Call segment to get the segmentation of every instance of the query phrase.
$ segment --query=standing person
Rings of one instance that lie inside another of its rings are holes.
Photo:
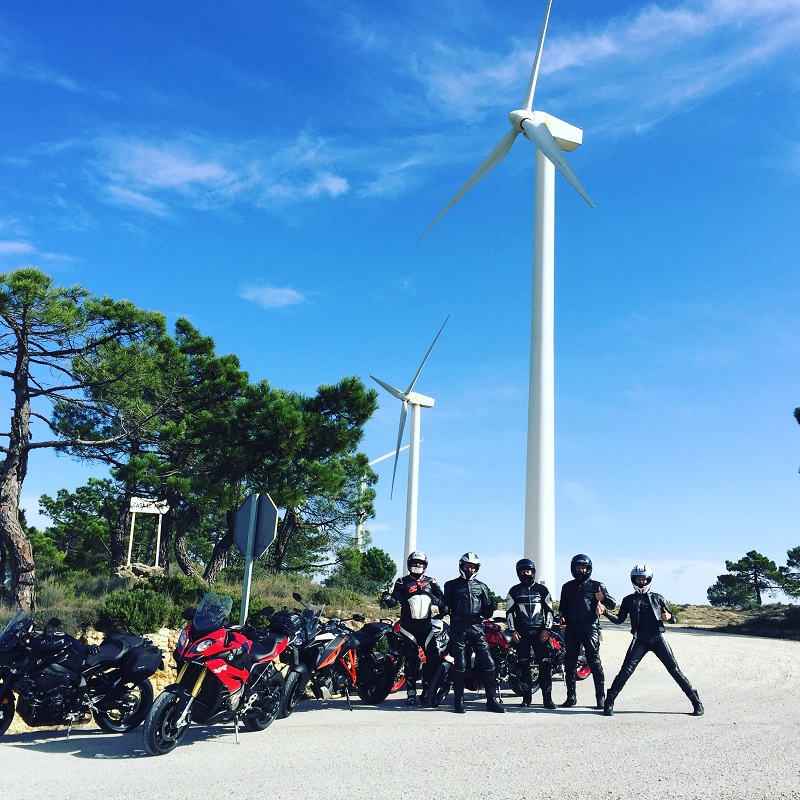
[[[463,700],[466,666],[466,648],[468,643],[474,652],[477,664],[482,671],[488,711],[504,713],[505,709],[500,700],[494,663],[490,653],[483,626],[483,619],[490,617],[497,605],[490,599],[488,586],[475,578],[480,566],[480,561],[476,553],[466,552],[459,561],[459,577],[444,584],[444,601],[450,613],[450,655],[454,658],[453,672],[454,709],[455,713],[465,713]]]
[[[509,589],[506,604],[506,619],[516,650],[520,673],[520,687],[522,691],[522,706],[529,707],[532,701],[531,672],[532,654],[538,663],[543,706],[548,709],[555,709],[551,694],[552,682],[551,648],[549,641],[554,618],[552,597],[546,586],[535,582],[536,572],[535,563],[530,559],[523,558],[516,563],[516,573],[520,582]]]
[[[435,578],[425,574],[428,564],[427,555],[421,551],[414,551],[407,558],[408,574],[397,580],[390,595],[384,596],[384,602],[387,607],[401,606],[400,619],[401,642],[405,658],[405,674],[407,693],[407,705],[412,706],[417,704],[416,682],[420,671],[420,649],[424,652],[426,661],[423,669],[421,702],[427,705],[430,680],[438,662],[438,651],[432,621],[432,606],[437,606],[442,615],[447,612],[442,590]]]
[[[614,624],[622,624],[630,615],[632,640],[619,673],[612,683],[604,704],[603,711],[606,716],[612,716],[616,698],[646,653],[652,651],[664,665],[670,674],[692,703],[694,716],[703,716],[704,709],[697,692],[679,668],[671,648],[665,638],[663,621],[669,621],[673,618],[662,595],[650,591],[653,575],[651,570],[645,565],[637,565],[631,570],[630,577],[635,593],[626,596],[622,601],[618,616],[606,611],[605,616]]]
[[[604,675],[599,654],[600,639],[599,616],[606,608],[614,609],[616,602],[601,582],[591,579],[592,567],[591,559],[586,554],[577,554],[572,559],[570,569],[573,579],[562,586],[559,608],[565,627],[565,680],[567,688],[567,697],[561,707],[574,707],[576,703],[576,668],[581,645],[583,644],[588,665],[591,669],[595,687],[596,708],[603,709],[605,700]]]

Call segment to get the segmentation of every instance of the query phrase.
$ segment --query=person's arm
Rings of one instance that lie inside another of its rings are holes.
[[[659,604],[661,609],[661,619],[669,623],[674,623],[676,619],[670,610],[666,601],[662,595],[658,595]]]
[[[596,599],[601,602],[606,609],[614,609],[617,605],[615,600],[608,592],[604,584],[598,581],[598,590],[596,594]],[[602,597],[597,596],[602,594]]]
[[[431,579],[431,582],[428,588],[435,605],[438,607],[440,615],[446,615],[449,610],[441,587],[435,579]]]
[[[613,613],[606,608],[604,615],[611,622],[618,625],[624,623],[628,617],[629,613],[629,604],[626,596],[623,600],[618,615]],[[615,604],[611,606],[613,608]]]
[[[506,619],[508,630],[514,633],[515,632],[513,609],[515,601],[510,591],[509,592],[506,599],[505,610],[506,608]]]
[[[559,605],[559,613],[561,616],[564,623],[567,624],[569,620],[570,613],[569,604],[569,593],[567,589],[567,583],[562,588]]]
[[[392,592],[388,597],[383,600],[387,608],[392,608],[398,605],[402,597],[404,587],[403,586],[402,579],[397,579]]]

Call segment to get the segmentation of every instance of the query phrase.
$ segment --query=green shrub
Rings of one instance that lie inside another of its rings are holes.
[[[100,611],[98,625],[101,630],[123,630],[141,635],[153,632],[160,628],[175,623],[175,618],[180,616],[170,598],[149,589],[135,589],[131,591],[115,592],[107,596]]]

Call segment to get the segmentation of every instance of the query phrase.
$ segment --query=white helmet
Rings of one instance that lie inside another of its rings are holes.
[[[466,580],[472,580],[477,573],[480,567],[480,559],[474,552],[468,552],[463,554],[459,561],[459,572],[462,578]],[[467,575],[463,567],[467,564],[474,565],[475,569]]]
[[[428,560],[426,554],[421,551],[414,551],[407,557],[407,566],[410,574],[418,575],[422,575],[428,567]],[[412,567],[412,562],[417,562]],[[419,566],[420,562],[423,566]]]
[[[651,588],[651,584],[653,577],[653,573],[647,565],[636,565],[631,571],[630,578],[636,592],[642,594],[649,592]],[[645,578],[645,583],[642,585],[637,584],[636,579],[639,578]]]

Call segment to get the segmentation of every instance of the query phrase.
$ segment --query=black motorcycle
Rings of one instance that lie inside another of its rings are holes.
[[[356,632],[345,624],[350,621],[364,622],[364,616],[356,615],[349,619],[333,618],[324,623],[320,622],[321,608],[314,610],[296,592],[292,597],[304,607],[295,611],[284,610],[274,615],[270,623],[271,632],[290,636],[290,644],[281,656],[282,660],[289,665],[280,716],[285,717],[291,713],[309,685],[315,698],[328,700],[334,694],[344,695],[350,708],[350,693],[353,689],[366,704],[379,704],[387,697],[392,688],[399,666],[393,655],[379,651],[380,641],[391,634],[392,624],[383,622],[368,623]]]
[[[163,665],[162,652],[144,638],[128,633],[109,634],[99,646],[87,646],[60,630],[61,622],[53,617],[42,631],[37,631],[31,614],[19,610],[0,634],[0,736],[7,731],[16,712],[29,727],[68,725],[81,724],[93,718],[100,728],[109,733],[127,733],[141,724],[153,703],[153,689],[149,679]]]

